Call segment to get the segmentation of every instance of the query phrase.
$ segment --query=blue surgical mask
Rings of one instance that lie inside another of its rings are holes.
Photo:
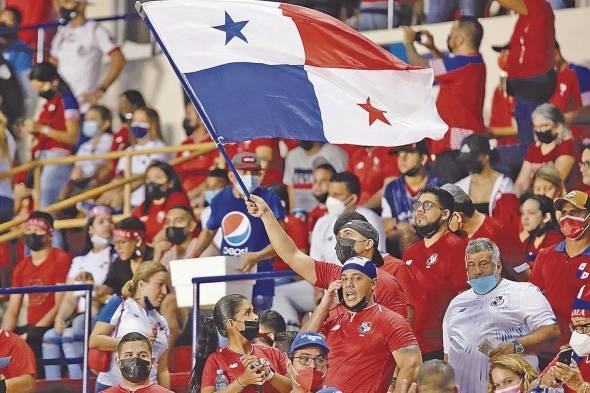
[[[206,190],[204,193],[204,198],[207,203],[207,204],[211,205],[211,203],[214,198],[221,190]]]
[[[135,138],[137,139],[141,139],[145,137],[148,133],[149,129],[149,125],[148,123],[140,122],[133,122],[131,125],[131,131]]]
[[[469,285],[470,285],[476,294],[483,295],[488,293],[493,290],[497,286],[498,280],[496,276],[496,272],[492,273],[492,274],[473,279],[468,280]]]
[[[243,182],[248,192],[252,192],[257,189],[260,185],[260,176],[256,175],[241,175],[242,182]],[[238,185],[238,188],[241,193],[241,189]]]
[[[87,120],[83,122],[82,127],[82,132],[86,137],[91,138],[98,134],[100,132],[100,128],[98,122],[96,121],[91,120]]]

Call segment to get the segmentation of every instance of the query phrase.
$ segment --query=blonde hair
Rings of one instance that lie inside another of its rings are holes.
[[[544,180],[552,184],[556,188],[558,192],[558,196],[561,196],[565,194],[564,182],[562,180],[559,172],[554,165],[550,164],[542,166],[538,168],[533,177],[531,185],[534,186],[535,180],[539,179]]]
[[[491,360],[489,372],[488,389],[488,393],[494,393],[495,389],[492,378],[492,370],[496,368],[504,369],[512,372],[520,378],[520,392],[528,392],[531,385],[538,376],[538,371],[531,366],[526,360],[519,355],[513,354],[509,354],[507,355],[500,355],[493,358]]]
[[[0,158],[10,159],[9,155],[8,140],[7,133],[9,132],[7,128],[7,119],[5,115],[0,111]]]
[[[132,279],[126,282],[121,291],[122,295],[129,298],[134,298],[136,294],[139,281],[143,281],[145,282],[149,281],[151,277],[158,273],[163,272],[168,273],[168,272],[165,266],[158,262],[142,262],[139,266],[134,274]]]

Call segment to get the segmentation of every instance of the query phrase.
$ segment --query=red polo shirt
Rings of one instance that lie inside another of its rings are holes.
[[[5,357],[10,356],[11,360],[9,365],[1,369],[0,372],[6,379],[14,378],[20,376],[28,374],[34,377],[36,376],[36,369],[35,356],[33,352],[24,340],[14,333],[8,331],[0,330],[0,357]]]
[[[327,344],[330,349],[328,357],[329,365],[325,382],[326,386],[337,386],[343,393],[384,393],[388,391],[396,365],[392,352],[411,345],[418,345],[408,321],[389,309],[379,304],[374,304],[356,313],[348,312],[328,318],[324,323],[319,331],[327,337]]]
[[[133,211],[133,215],[141,220],[145,225],[146,230],[144,239],[147,243],[151,243],[153,239],[164,226],[165,216],[170,209],[176,206],[182,206],[191,207],[190,202],[185,192],[173,192],[169,195],[168,195],[163,203],[159,205],[152,203],[146,214],[144,211],[144,202]]]
[[[66,132],[66,120],[74,120],[80,118],[78,104],[74,96],[68,92],[58,92],[52,99],[45,102],[39,115],[38,122],[41,127],[48,126],[56,132]],[[44,134],[40,133],[35,135],[37,142],[36,150],[43,151],[53,149],[62,149],[70,152],[74,146],[69,144],[55,140]]]
[[[159,385],[154,383],[144,387],[131,391],[125,388],[120,385],[113,386],[105,390],[104,389],[104,393],[173,393],[173,392]]]
[[[353,155],[349,158],[349,171],[353,173],[359,178],[361,186],[361,194],[359,204],[364,205],[371,196],[383,188],[385,178],[400,175],[397,165],[397,160],[395,156],[389,154],[389,148],[383,147],[367,147],[357,149]]]
[[[424,239],[416,243],[405,250],[403,257],[411,285],[406,294],[409,303],[415,306],[413,326],[422,354],[443,349],[442,336],[442,322],[447,308],[451,300],[460,292],[468,288],[465,261],[465,251],[467,240],[461,238],[448,231],[435,243],[429,247],[425,246]]]
[[[554,67],[555,30],[554,25],[554,14],[550,4],[545,0],[524,0],[527,10],[527,15],[521,15],[519,16],[509,43],[510,47],[508,59],[508,74],[511,79],[531,77],[544,74]]]
[[[579,81],[576,71],[569,68],[566,63],[557,74],[557,81],[555,91],[549,101],[551,103],[558,107],[562,113],[570,112],[582,107],[582,100]]]
[[[215,149],[209,152],[199,155],[189,160],[174,166],[176,173],[180,176],[184,190],[189,191],[197,187],[204,182],[211,167],[214,167],[215,160],[218,156],[219,152]],[[191,136],[185,139],[180,145],[190,145],[196,143],[210,142],[211,140],[209,136],[201,140],[196,140]],[[189,156],[193,152],[187,151],[176,153],[177,158]]]
[[[570,156],[574,158],[578,156],[574,143],[572,139],[567,139],[556,145],[555,148],[546,154],[543,154],[541,150],[541,144],[539,143],[532,144],[529,146],[525,156],[525,161],[532,163],[536,167],[546,164],[550,164],[555,162],[555,160],[561,156]]]
[[[540,251],[535,260],[530,278],[530,282],[540,288],[551,305],[559,324],[561,332],[561,344],[568,343],[571,333],[569,327],[571,312],[571,306],[581,286],[588,284],[590,280],[590,246],[579,255],[572,258],[565,252],[565,240],[552,247],[546,248]]]

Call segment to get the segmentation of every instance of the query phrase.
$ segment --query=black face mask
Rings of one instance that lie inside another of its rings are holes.
[[[437,222],[425,225],[420,227],[416,225],[415,226],[416,231],[419,236],[423,238],[430,238],[435,234],[436,234],[439,228],[440,224],[438,221]]]
[[[364,309],[368,305],[368,301],[365,296],[360,302],[353,306],[349,306],[343,301],[341,304],[347,309],[352,312],[358,312]]]
[[[25,243],[28,248],[33,251],[40,251],[44,246],[44,235],[34,234],[25,234],[24,237]]]
[[[195,128],[189,119],[184,119],[182,125],[187,137],[190,137],[194,132]]]
[[[478,174],[482,172],[484,168],[484,166],[479,159],[475,158],[474,158],[467,160],[467,168],[469,173],[474,174]]]
[[[161,184],[153,182],[147,182],[145,185],[145,195],[146,199],[153,200],[158,200],[163,198],[167,196],[168,192],[163,190],[162,191],[163,184]]]
[[[149,378],[150,373],[151,369],[151,364],[149,361],[136,357],[132,358],[122,359],[120,362],[120,369],[121,373],[125,380],[134,383],[138,383],[144,381]]]
[[[328,193],[327,193],[319,195],[314,195],[315,199],[319,202],[323,204],[325,204],[326,201],[328,196]]]
[[[49,89],[49,90],[42,91],[38,93],[39,97],[49,100],[53,99],[56,93],[53,89]]]
[[[300,141],[299,144],[304,150],[308,151],[312,149],[315,145],[315,142],[311,141]]]
[[[187,238],[187,236],[185,232],[186,227],[167,227],[165,231],[165,233],[167,240],[176,245],[178,245],[184,242]]]
[[[244,330],[239,331],[241,334],[246,340],[251,341],[258,335],[259,331],[259,322],[257,321],[241,321],[243,322],[245,326]]]
[[[407,177],[412,177],[416,176],[419,172],[421,168],[420,166],[415,166],[411,168],[404,173],[402,174]]]
[[[342,263],[346,262],[351,258],[359,254],[354,250],[354,246],[356,242],[354,239],[344,238],[338,238],[335,248],[336,253],[338,260]]]
[[[544,144],[548,144],[554,141],[557,137],[556,135],[552,134],[551,130],[546,130],[548,131],[543,131],[541,132],[535,131],[535,134],[537,138],[540,142]]]
[[[59,10],[59,22],[63,24],[67,24],[68,23],[72,20],[78,15],[78,11],[74,8],[70,9],[69,8],[61,7]]]

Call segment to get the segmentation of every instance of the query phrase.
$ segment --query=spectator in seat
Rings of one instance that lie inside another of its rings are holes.
[[[292,380],[293,386],[292,393],[314,393],[319,391],[324,385],[324,380],[326,376],[328,367],[327,360],[329,351],[325,338],[320,334],[313,332],[300,332],[295,338],[290,348],[289,355],[289,374]]]
[[[533,194],[546,196],[548,198],[552,201],[559,197],[563,197],[566,192],[564,184],[559,172],[554,165],[543,165],[534,174],[532,182],[532,190]]]
[[[7,126],[7,119],[1,111],[0,113],[0,172],[7,172],[12,168],[16,153],[16,143],[14,138]],[[6,222],[11,220],[14,216],[15,211],[14,206],[14,192],[11,178],[0,179],[0,222]]]
[[[106,393],[126,393],[131,391],[135,392],[150,393],[171,393],[173,392],[151,381],[150,376],[152,368],[159,366],[153,355],[153,348],[149,338],[140,333],[135,332],[131,332],[123,336],[117,345],[116,364],[120,371],[123,378],[121,383],[117,386],[113,386],[103,391]]]
[[[131,280],[138,267],[143,263],[143,258],[145,246],[144,240],[145,234],[145,224],[136,217],[129,217],[122,220],[114,225],[113,235],[114,247],[117,253],[117,257],[112,262],[103,285],[110,288],[116,295],[121,296],[123,287],[125,283]]]
[[[521,194],[525,192],[530,185],[535,172],[544,164],[553,164],[558,171],[562,180],[565,182],[577,160],[578,155],[569,130],[565,128],[563,115],[556,106],[549,104],[542,104],[533,111],[532,118],[536,139],[535,143],[530,145],[526,153],[524,162],[515,184],[515,190],[517,194]]]
[[[205,189],[203,195],[206,205],[206,207],[202,208],[199,214],[195,213],[199,219],[201,224],[201,228],[206,228],[207,221],[211,215],[211,205],[214,198],[226,187],[230,184],[228,174],[225,170],[218,168],[210,170],[205,181]],[[223,234],[221,230],[218,230],[214,236],[213,240],[209,247],[201,254],[202,257],[209,256],[216,256],[220,255],[221,246]],[[197,208],[193,211],[199,212],[199,208]]]
[[[535,108],[541,104],[548,101],[555,89],[556,79],[554,52],[555,40],[554,15],[550,5],[544,0],[498,0],[500,5],[519,15],[513,31],[509,44],[510,49],[506,66],[508,74],[508,93],[515,97],[515,118],[517,123],[518,137],[521,147],[521,155],[525,152],[528,147],[534,143],[531,115]]]
[[[33,158],[38,159],[46,159],[66,156],[71,154],[79,139],[80,127],[80,114],[77,101],[60,77],[55,66],[47,62],[34,65],[30,75],[31,84],[38,92],[39,96],[46,99],[37,120],[27,119],[23,125],[23,130],[33,136],[35,141],[33,149],[36,153]],[[52,164],[43,166],[40,181],[42,191],[40,197],[40,208],[46,207],[56,202],[61,191],[69,179],[72,166]]]
[[[119,95],[118,110],[118,115],[120,124],[119,129],[113,132],[111,151],[122,151],[129,147],[131,143],[130,138],[131,128],[131,124],[133,120],[133,115],[136,110],[147,107],[146,103],[141,93],[136,90],[128,90]],[[118,159],[112,159],[109,168],[113,174],[118,163]]]
[[[554,246],[564,240],[555,217],[555,211],[553,205],[553,200],[541,195],[537,195],[525,194],[521,199],[521,225],[523,229],[520,233],[519,236],[523,251],[521,255],[523,263],[515,268],[519,273],[522,272],[528,277],[529,276],[534,262],[540,250],[549,247]]]
[[[389,154],[390,149],[385,147],[359,147],[350,157],[348,170],[359,178],[361,186],[361,194],[359,200],[359,204],[370,209],[380,208],[383,186],[400,175],[398,170],[395,156]]]
[[[521,392],[530,392],[534,385],[536,379],[539,373],[529,362],[519,355],[515,354],[506,354],[496,356],[491,359],[489,375],[488,376],[488,393],[492,393],[496,391],[503,391],[510,388],[517,389]]]
[[[329,186],[328,195],[326,202],[328,214],[320,218],[317,222],[311,234],[310,249],[310,255],[313,259],[323,261],[334,261],[338,260],[335,248],[337,240],[334,234],[334,224],[340,215],[348,211],[355,211],[366,217],[367,219],[376,230],[379,235],[379,241],[377,248],[380,252],[385,253],[385,236],[382,223],[378,215],[369,209],[359,206],[358,202],[360,197],[361,192],[360,183],[358,177],[350,172],[342,172],[333,176]]]
[[[327,209],[325,204],[328,196],[329,185],[333,176],[337,173],[333,166],[322,157],[318,157],[313,163],[312,184],[312,194],[318,203],[312,210],[307,213],[308,232],[311,234],[318,219],[327,214]]]
[[[86,228],[85,248],[82,255],[75,257],[68,273],[67,284],[94,284],[94,290],[91,315],[94,322],[99,309],[106,301],[112,290],[104,285],[111,263],[114,258],[114,250],[111,245],[113,228],[112,214],[110,208],[103,206],[96,206],[90,212]],[[83,357],[83,343],[81,339],[84,335],[85,323],[85,311],[87,304],[84,292],[65,292],[61,303],[56,315],[53,328],[45,333],[43,337],[43,359],[60,359],[62,351],[66,359],[74,359]],[[57,380],[62,378],[60,365],[45,365],[45,378],[49,380]],[[82,379],[82,374],[81,364],[68,364],[68,378],[73,379]]]
[[[413,328],[420,346],[424,360],[443,359],[443,348],[442,325],[444,313],[453,297],[467,288],[467,277],[464,261],[464,253],[467,241],[449,231],[448,221],[454,211],[454,200],[452,195],[446,191],[434,186],[425,186],[414,205],[414,217],[417,233],[423,238],[406,249],[402,257],[406,264],[398,273],[398,277],[402,276],[401,282],[412,284],[405,287],[408,302],[414,306]]]
[[[161,262],[168,270],[170,261],[175,260],[192,258],[194,255],[194,250],[197,243],[197,238],[193,235],[197,226],[197,221],[192,209],[188,206],[184,205],[176,205],[169,209],[166,213],[163,230],[164,230],[166,240],[159,242],[154,251],[154,260]]]
[[[554,204],[561,233],[565,236],[565,240],[553,246],[540,250],[534,262],[530,278],[530,282],[542,290],[552,307],[561,329],[561,337],[560,344],[568,343],[571,333],[569,326],[571,305],[581,287],[590,281],[590,273],[585,272],[590,261],[590,253],[588,249],[590,245],[590,234],[588,230],[590,214],[590,199],[586,193],[579,191],[571,191],[565,197],[557,199]]]
[[[274,340],[278,333],[286,332],[287,325],[282,315],[278,312],[272,309],[262,311],[259,315],[259,332],[257,337],[251,343],[262,346],[272,347],[274,343]]]
[[[115,296],[104,306],[99,315],[89,340],[89,347],[105,351],[117,351],[125,335],[132,332],[140,333],[149,339],[153,349],[152,356],[153,360],[151,369],[146,377],[152,383],[158,383],[166,388],[170,388],[170,377],[168,367],[168,342],[169,330],[167,320],[157,311],[168,292],[169,274],[164,266],[156,262],[145,262],[135,272],[132,279],[127,282],[122,291],[123,297]],[[109,371],[97,374],[96,393],[122,383],[125,377],[119,368],[120,360],[118,365],[113,355]]]
[[[145,223],[146,230],[144,239],[147,245],[152,247],[160,241],[166,241],[166,235],[163,229],[165,217],[168,210],[175,206],[185,206],[190,208],[190,202],[186,193],[183,189],[179,178],[171,165],[157,160],[151,162],[146,171],[146,177],[144,189],[145,193],[144,202],[133,211],[133,215]]]
[[[66,25],[59,28],[52,42],[50,54],[52,62],[58,66],[59,72],[73,89],[73,93],[80,102],[82,113],[86,112],[91,105],[99,101],[118,77],[124,68],[126,61],[119,47],[105,28],[99,25],[94,21],[88,21],[85,16],[88,0],[59,0],[59,18]],[[104,55],[108,55],[110,59],[110,65],[106,74],[100,79],[100,72],[102,61]]]
[[[236,391],[253,392],[258,391],[251,385],[260,385],[264,391],[274,393],[286,393],[291,391],[292,387],[290,378],[286,376],[288,371],[288,362],[286,354],[275,348],[258,346],[251,343],[259,332],[258,316],[254,312],[254,306],[244,296],[233,294],[222,297],[215,305],[213,312],[213,317],[207,318],[204,323],[198,341],[195,362],[189,386],[191,392],[212,393],[216,391],[215,382],[218,370],[222,370],[229,383],[225,390],[232,392]],[[225,347],[219,347],[218,334],[227,338],[229,344]]]
[[[538,359],[536,355],[540,345],[557,341],[560,333],[552,308],[539,289],[529,283],[519,283],[501,278],[502,267],[500,251],[494,242],[485,237],[469,241],[465,253],[465,262],[470,290],[461,293],[450,302],[443,321],[443,334],[445,357],[456,372],[456,380],[461,393],[486,393],[488,389],[488,380],[487,376],[490,365],[490,359],[494,356],[514,353],[522,355],[534,367],[538,367]],[[503,312],[496,312],[500,306]]]
[[[290,202],[291,209],[295,212],[305,213],[311,211],[318,203],[311,190],[311,186],[313,182],[313,166],[314,160],[318,157],[323,157],[330,163],[337,172],[344,171],[348,165],[348,156],[341,148],[330,144],[323,144],[319,142],[305,141],[300,141],[299,146],[289,151],[285,159],[285,167],[283,181],[289,188]]]
[[[381,214],[385,233],[387,238],[397,242],[400,250],[400,256],[407,247],[415,242],[417,238],[412,219],[412,205],[422,188],[430,184],[437,185],[438,179],[430,174],[427,167],[428,157],[428,148],[425,140],[413,144],[402,146],[397,149],[393,149],[390,153],[397,153],[397,167],[401,176],[385,185],[381,205],[382,210]]]
[[[34,354],[31,349],[22,338],[10,331],[0,330],[0,391],[7,393],[33,393],[35,386],[35,379],[36,375],[35,358]]]
[[[53,218],[47,213],[39,211],[33,211],[26,222],[23,230],[25,243],[31,254],[18,262],[13,272],[11,286],[16,287],[21,287],[61,285],[65,284],[72,260],[68,254],[60,249],[52,247],[53,227]],[[28,306],[25,326],[17,326],[23,300],[23,294],[10,294],[8,305],[3,317],[2,329],[24,335],[28,344],[36,355],[38,377],[43,379],[42,348],[42,337],[53,326],[56,314],[64,296],[64,292],[38,293],[28,295]]]
[[[555,47],[555,60],[556,82],[556,88],[549,102],[558,107],[560,111],[564,114],[564,118],[571,119],[579,108],[583,106],[582,102],[581,85],[577,70],[569,65],[562,55],[559,46],[556,40]],[[590,72],[586,67],[577,66],[580,70],[585,69],[586,73]]]
[[[238,143],[226,145],[226,150],[229,156],[233,156],[239,153],[248,152],[256,154],[260,159],[263,172],[261,180],[261,186],[266,186],[283,180],[284,166],[284,162],[281,156],[279,146],[279,139],[274,138],[261,138],[263,139],[249,140]],[[221,168],[226,168],[225,160],[220,154],[218,158],[217,166]]]
[[[232,185],[225,188],[213,198],[211,205],[211,214],[204,229],[200,233],[195,251],[195,257],[199,257],[212,242],[218,230],[221,229],[223,236],[220,250],[222,255],[235,256],[240,258],[242,263],[242,271],[249,271],[257,267],[257,272],[272,271],[272,259],[276,254],[268,239],[261,220],[257,218],[248,216],[244,200],[244,193],[239,186],[234,174],[230,172],[229,178]],[[260,186],[262,171],[260,160],[254,153],[240,153],[232,158],[232,162],[250,194],[261,196],[272,208],[273,213],[282,223],[285,216],[285,210],[278,196],[266,188]],[[255,285],[253,291],[253,302],[257,310],[262,310],[271,308],[274,291],[274,280],[260,280]]]
[[[427,31],[420,31],[425,40],[420,43],[431,51],[433,59],[427,60],[418,54],[414,45],[416,36],[416,32],[404,26],[404,40],[410,64],[432,68],[440,89],[436,103],[442,119],[448,124],[450,129],[441,141],[430,141],[430,154],[438,155],[449,150],[458,150],[464,137],[474,133],[482,133],[486,131],[483,121],[483,107],[485,95],[486,68],[479,49],[483,34],[483,29],[477,18],[470,16],[463,16],[458,20],[453,22],[450,33],[447,39],[450,55],[444,55],[435,46],[432,35]]]
[[[416,338],[407,320],[398,314],[375,302],[373,295],[376,287],[377,268],[370,259],[355,256],[347,260],[342,267],[341,279],[332,282],[317,308],[301,330],[318,332],[326,336],[326,341],[330,349],[329,358],[330,367],[327,373],[325,384],[329,386],[338,386],[346,393],[359,392],[363,393],[374,392],[387,392],[392,380],[394,369],[398,367],[397,379],[413,382],[417,371],[422,362]],[[330,310],[338,300],[348,311],[329,316]],[[338,297],[336,292],[341,289],[342,296]]]
[[[435,359],[431,360],[425,361],[418,371],[416,378],[416,382],[410,385],[406,379],[398,383],[402,384],[401,393],[458,393],[458,388],[455,381],[455,373],[453,369],[446,361]],[[410,390],[403,390],[408,386]]]

